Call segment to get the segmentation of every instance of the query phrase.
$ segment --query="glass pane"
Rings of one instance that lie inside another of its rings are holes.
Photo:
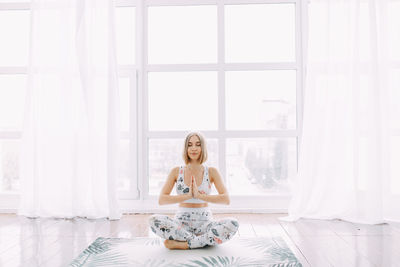
[[[135,7],[117,7],[116,10],[116,28],[117,50],[117,58],[118,64],[135,64],[135,43],[136,21],[136,13]]]
[[[121,140],[120,143],[118,168],[119,172],[119,175],[117,181],[117,189],[120,191],[130,191],[131,187],[132,177],[131,178],[132,172],[131,168],[132,164],[132,160],[130,158],[130,151],[129,147],[130,141],[128,140]]]
[[[254,130],[277,129],[296,129],[296,72],[291,70],[274,70],[272,71],[234,71],[226,72],[226,127],[230,130]]]
[[[216,130],[218,117],[217,108],[218,99],[217,84],[217,72],[172,72],[164,73],[158,72],[149,74],[148,82],[149,116],[149,131],[162,130]]]
[[[130,98],[130,79],[126,77],[122,78],[119,78],[119,86],[120,106],[120,115],[121,121],[120,123],[121,131],[129,131],[129,126]]]
[[[282,62],[295,61],[295,4],[251,4],[243,5],[225,5],[225,56],[227,62],[274,62],[272,61]]]
[[[20,140],[0,140],[0,192],[18,191],[20,187],[19,182],[19,152]]]
[[[227,181],[228,189],[231,195],[260,195],[272,193],[289,193],[288,180],[296,175],[297,169],[297,157],[296,138],[255,138],[253,139],[228,139],[226,152],[227,170]]]
[[[390,175],[391,177],[391,181],[390,186],[392,194],[400,194],[400,178],[399,180],[400,174],[400,164],[398,164],[398,160],[400,157],[400,136],[393,136],[391,139],[391,167],[391,171]]]
[[[390,58],[393,60],[400,60],[400,30],[399,32],[400,26],[400,2],[398,1],[389,1],[388,4],[389,8],[388,9],[388,28],[389,40],[388,45],[389,43]]]
[[[149,142],[149,195],[158,195],[164,184],[169,173],[173,167],[180,166],[185,164],[182,158],[184,139],[151,139]],[[207,139],[208,160],[204,164],[209,166],[218,167],[218,144],[216,139]],[[172,194],[176,194],[175,187],[171,193]],[[215,190],[214,186],[212,190]]]
[[[215,63],[217,60],[217,6],[201,5],[203,6],[165,6],[149,7],[148,12],[148,60],[149,64],[171,64],[194,63]]]
[[[26,83],[26,75],[0,75],[0,129],[22,129],[22,124],[25,101]]]
[[[0,45],[0,66],[26,66],[28,63],[29,32],[30,10],[0,10],[0,34],[1,38]]]

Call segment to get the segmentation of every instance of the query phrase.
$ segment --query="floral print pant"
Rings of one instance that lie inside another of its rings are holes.
[[[180,207],[173,219],[166,215],[154,214],[149,219],[150,229],[157,235],[165,239],[183,241],[187,241],[190,249],[214,245],[223,243],[232,238],[237,231],[239,226],[238,221],[234,218],[226,218],[216,221],[213,220],[211,212],[208,207],[204,208],[184,208]]]

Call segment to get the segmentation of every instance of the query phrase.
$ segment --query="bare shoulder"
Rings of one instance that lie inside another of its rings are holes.
[[[176,166],[171,169],[171,173],[177,173],[178,175],[180,167],[178,166]]]
[[[218,173],[218,169],[215,167],[210,167],[212,166],[208,167],[209,173],[212,174]]]
[[[221,176],[217,168],[211,167],[209,167],[209,172],[210,182],[214,184],[219,194],[223,194],[227,193],[227,190],[224,184],[223,178]]]
[[[177,179],[179,172],[179,167],[175,167],[173,168],[172,168],[161,190],[160,195],[168,195],[170,194]]]
[[[169,178],[173,178],[173,180],[176,180],[179,174],[179,171],[180,167],[178,166],[174,167],[173,167],[170,172],[169,174]]]
[[[220,176],[218,169],[214,167],[210,167],[208,168],[209,172],[210,181],[213,182],[214,182],[214,180],[219,178]]]

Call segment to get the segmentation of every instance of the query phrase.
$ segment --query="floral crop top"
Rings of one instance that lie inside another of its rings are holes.
[[[179,174],[176,183],[176,192],[178,195],[185,194],[189,192],[189,186],[187,186],[184,182],[184,167],[180,165]],[[211,185],[209,176],[208,171],[208,167],[204,165],[204,173],[201,185],[197,187],[200,193],[209,195],[211,191]],[[196,198],[193,198],[183,201],[183,203],[205,203],[205,201]]]

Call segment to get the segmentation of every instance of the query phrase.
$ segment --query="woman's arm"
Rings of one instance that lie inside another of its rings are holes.
[[[171,171],[160,193],[159,200],[159,205],[165,205],[170,204],[179,203],[188,199],[192,198],[192,192],[191,188],[189,188],[189,192],[187,194],[179,195],[170,195],[176,181],[177,177],[179,173],[179,167],[174,167]]]
[[[230,203],[230,199],[226,188],[221,177],[221,176],[216,168],[210,167],[209,169],[209,173],[210,177],[214,182],[214,184],[219,194],[217,195],[208,195],[199,193],[197,187],[196,183],[193,183],[194,188],[193,189],[193,193],[194,197],[205,201],[208,202],[220,204],[224,204],[229,205]]]

